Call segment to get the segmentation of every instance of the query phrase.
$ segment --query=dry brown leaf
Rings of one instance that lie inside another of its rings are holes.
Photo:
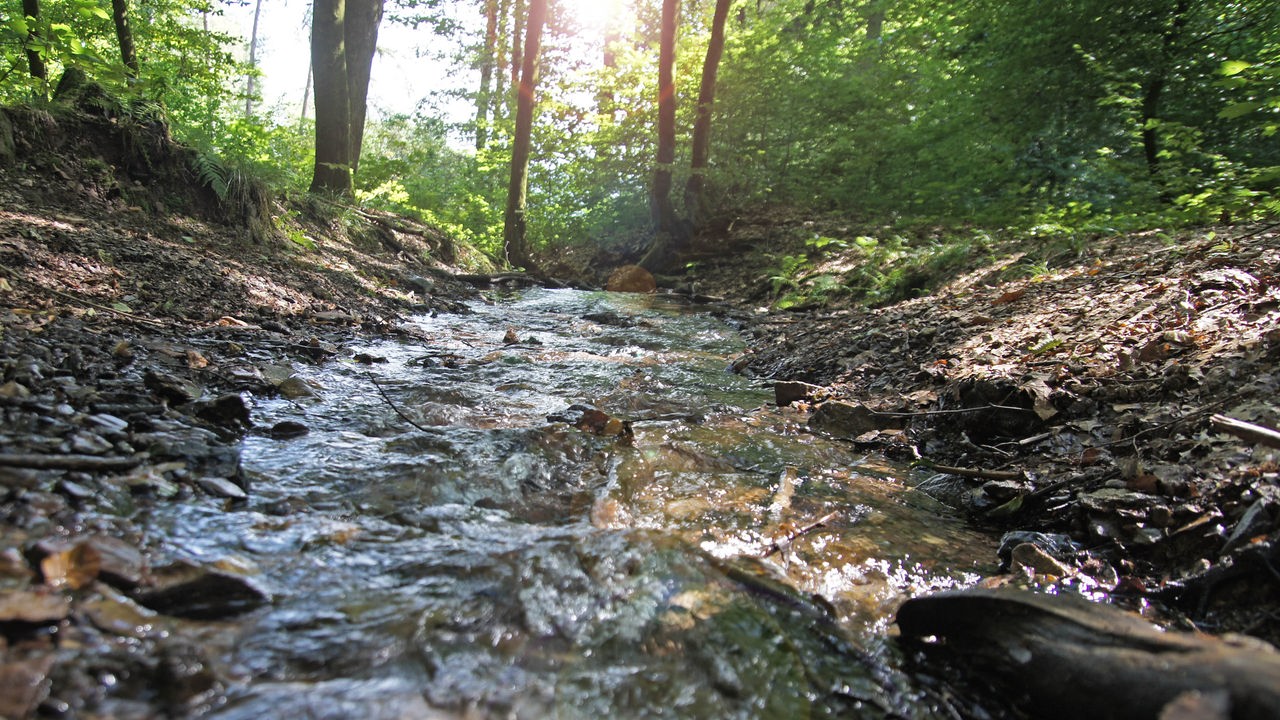
[[[189,349],[185,352],[187,365],[191,369],[202,369],[210,365],[210,361],[199,352],[193,349]]]
[[[998,298],[991,303],[994,305],[1001,305],[1014,302],[1022,298],[1027,293],[1025,288],[1015,289],[1004,293]]]
[[[80,543],[70,548],[51,553],[40,561],[40,567],[45,583],[56,588],[81,589],[96,580],[101,568],[101,557],[97,550],[87,543]]]

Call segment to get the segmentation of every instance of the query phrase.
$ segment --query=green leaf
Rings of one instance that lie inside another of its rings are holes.
[[[25,17],[19,17],[15,16],[9,20],[8,25],[13,31],[15,34],[24,36],[30,31]]]
[[[110,306],[117,311],[123,313],[132,313],[133,311],[130,306],[122,302],[115,302]]]
[[[1251,67],[1251,63],[1237,60],[1233,60],[1223,62],[1219,71],[1222,76],[1233,76],[1241,73]]]
[[[1265,103],[1249,101],[1251,102],[1240,102],[1231,104],[1219,112],[1219,117],[1225,119],[1229,119],[1241,117],[1247,115],[1265,107]]]

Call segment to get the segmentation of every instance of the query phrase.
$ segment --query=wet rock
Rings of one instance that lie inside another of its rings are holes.
[[[1229,694],[1231,717],[1243,720],[1260,720],[1280,717],[1280,654],[1260,641],[1238,644],[1202,635],[1161,631],[1137,616],[1106,605],[1095,604],[1076,597],[1013,591],[968,590],[939,593],[906,601],[896,616],[902,636],[908,642],[921,643],[927,657],[943,663],[963,662],[963,666],[985,678],[1000,678],[1009,696],[1026,698],[1024,710],[1031,716],[1049,718],[1102,718],[1157,717],[1190,692]]]
[[[101,631],[121,637],[140,639],[159,635],[157,613],[141,606],[128,598],[119,596],[99,596],[85,601],[80,605],[79,610],[90,623]]]
[[[55,657],[51,654],[44,654],[31,659],[19,660],[0,664],[0,717],[17,720],[23,718],[33,717],[37,708],[49,694],[51,684],[49,678]]]
[[[149,369],[144,376],[144,385],[162,399],[173,405],[184,405],[202,396],[203,390],[196,384],[175,376],[159,372],[153,369]]]
[[[176,711],[197,702],[219,687],[219,681],[203,649],[188,640],[172,640],[162,644],[155,678],[164,702]]]
[[[113,444],[102,437],[92,433],[82,431],[74,434],[68,441],[68,452],[87,455],[100,455],[105,454],[113,450]]]
[[[236,500],[245,500],[248,496],[243,488],[225,479],[216,477],[204,477],[196,479],[196,484],[208,494],[215,497]]]
[[[809,420],[809,426],[837,437],[854,438],[871,431],[900,428],[902,423],[901,418],[883,413],[879,413],[862,404],[839,401],[828,401],[819,405]]]
[[[155,570],[154,584],[135,593],[135,599],[141,604],[162,614],[194,619],[215,619],[231,617],[249,612],[270,602],[270,596],[245,577],[181,562]]]
[[[277,423],[270,428],[268,432],[269,436],[276,439],[289,439],[303,436],[309,433],[309,427],[302,423],[296,421],[286,420]]]
[[[814,399],[820,397],[826,391],[823,387],[799,381],[777,381],[774,386],[776,404],[781,407],[797,401]]]
[[[1066,535],[1027,531],[1013,531],[1005,533],[1001,538],[998,553],[1002,569],[1007,569],[1010,565],[1014,548],[1023,544],[1030,544],[1059,560],[1071,560],[1082,549],[1080,545]]]
[[[44,590],[21,590],[0,594],[0,623],[24,623],[38,625],[52,624],[66,619],[70,613],[70,599],[61,593]]]
[[[275,386],[280,395],[288,399],[297,399],[313,397],[317,395],[313,387],[309,382],[297,375],[293,375],[280,382]]]
[[[197,417],[219,426],[234,429],[251,426],[250,411],[243,397],[238,394],[232,393],[223,395],[211,400],[203,400],[193,403],[192,410]]]
[[[1071,575],[1074,571],[1032,543],[1022,543],[1013,548],[1010,555],[1010,568],[1014,573],[1023,572],[1038,576],[1048,576],[1060,578]]]
[[[99,573],[100,579],[120,589],[129,590],[143,582],[147,573],[147,562],[145,556],[137,547],[122,539],[105,535],[92,535],[81,543],[93,548],[99,559]]]
[[[627,328],[636,326],[639,322],[635,319],[630,317],[624,316],[612,311],[601,311],[603,312],[590,313],[583,315],[582,319],[604,325]]]
[[[656,292],[657,284],[653,275],[643,268],[636,265],[625,265],[614,270],[610,275],[606,284],[606,289],[613,292],[644,293]]]
[[[29,389],[22,384],[15,381],[9,381],[0,386],[0,399],[11,400],[19,400],[31,397],[31,393]]]

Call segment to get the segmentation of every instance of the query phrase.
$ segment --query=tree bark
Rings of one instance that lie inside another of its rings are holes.
[[[47,81],[47,71],[41,52],[31,45],[38,43],[42,40],[38,27],[42,18],[39,0],[22,0],[23,14],[32,21],[28,28],[27,37],[28,46],[26,52],[30,74],[33,78],[43,81]],[[45,91],[41,89],[42,96]]]
[[[498,0],[485,0],[485,8],[486,28],[484,46],[480,60],[480,86],[476,101],[476,117],[475,146],[477,150],[483,150],[487,143],[491,89],[497,58],[498,36]]]
[[[530,257],[527,244],[525,211],[527,194],[527,175],[531,145],[531,134],[541,34],[546,15],[547,0],[529,0],[529,10],[526,22],[527,31],[522,56],[522,65],[517,92],[517,105],[510,178],[504,222],[504,253],[509,264],[537,272]]]
[[[255,89],[255,72],[257,68],[257,50],[260,16],[263,0],[256,0],[250,39],[249,44],[248,69],[246,75],[245,110],[245,117],[249,119],[252,115],[253,100]]]
[[[674,74],[675,40],[679,0],[663,0],[660,38],[658,104],[658,141],[655,167],[650,196],[651,219],[654,227],[655,237],[640,265],[654,274],[660,272],[672,261],[675,252],[683,247],[687,237],[676,214],[670,195],[676,143],[675,124],[676,104]]]
[[[384,12],[384,0],[348,0],[348,9],[344,30],[346,57],[350,132],[350,162],[352,175],[357,173],[362,150],[367,108],[367,98],[371,75],[372,64],[376,51],[379,26]]]
[[[312,38],[311,46],[316,123],[315,142],[315,166],[310,191],[350,194],[352,188],[351,177],[351,154],[350,119],[344,33],[345,15],[345,0],[315,0],[313,5]]]
[[[718,67],[723,54],[726,22],[731,0],[717,0],[714,12],[710,38],[704,62],[691,146],[690,176],[687,180],[684,197],[686,215],[691,226],[696,230],[703,223],[706,213],[704,189],[709,156],[712,113],[715,95]]]
[[[131,27],[129,21],[127,0],[112,0],[113,18],[122,61],[132,77],[138,77],[139,67]]]
[[[526,19],[525,0],[514,0],[513,4],[512,17],[510,59],[510,67],[511,111],[514,115],[516,102],[515,95],[520,83],[520,75],[523,63],[523,59],[521,43],[521,37],[524,30],[524,23]]]

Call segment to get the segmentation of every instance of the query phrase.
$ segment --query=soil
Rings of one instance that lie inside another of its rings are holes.
[[[936,284],[931,294],[869,309],[839,295],[771,312],[778,258],[804,255],[836,276],[859,268],[858,248],[818,252],[807,239],[850,232],[838,220],[772,210],[727,224],[699,242],[685,276],[661,279],[705,300],[718,295],[717,311],[742,324],[752,349],[732,367],[777,387],[779,400],[809,414],[813,429],[915,464],[912,483],[1005,537],[1006,573],[987,582],[1033,584],[1161,608],[1166,622],[1280,640],[1280,494],[1274,435],[1280,341],[1280,229],[1257,225],[1105,236],[1025,273],[1025,237],[993,242],[959,264],[964,273],[905,283],[908,292]],[[176,616],[233,614],[261,599],[231,576],[163,564],[136,530],[83,510],[105,497],[176,501],[200,493],[236,501],[249,489],[232,448],[245,432],[305,433],[305,428],[252,428],[241,392],[289,394],[289,379],[261,369],[332,358],[358,335],[412,333],[400,321],[410,313],[464,311],[474,280],[493,271],[485,257],[406,219],[313,199],[277,202],[249,185],[217,192],[204,183],[195,155],[171,144],[162,125],[92,114],[5,110],[0,115],[0,531],[1,688],[35,688],[29,693],[1,693],[0,717],[73,711],[102,688],[101,673],[168,688],[160,705],[188,710],[216,690],[217,679],[200,670],[199,648],[162,634],[139,634],[149,653],[104,654],[95,667],[52,663],[59,642],[95,646],[141,604]],[[594,255],[595,283],[638,253],[624,248]],[[212,599],[198,607],[173,606],[175,599],[195,593]]]

